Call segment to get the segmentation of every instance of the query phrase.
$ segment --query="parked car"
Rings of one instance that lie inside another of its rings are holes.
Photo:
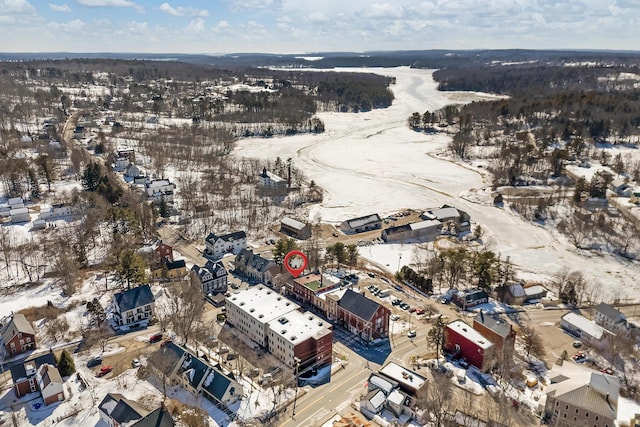
[[[90,368],[93,367],[98,366],[102,364],[102,358],[100,357],[94,357],[90,359],[89,360],[86,365],[86,366]]]
[[[418,310],[414,307],[411,307],[409,310],[410,313],[414,313]]]
[[[460,366],[461,367],[465,369],[468,368],[469,364],[468,363],[465,359],[460,359],[458,362]]]
[[[391,316],[390,317],[390,318],[392,321],[396,321],[400,319],[400,316],[396,314],[395,314]]]
[[[167,345],[172,342],[172,339],[167,339],[163,341],[160,345],[160,347],[163,347]]]
[[[575,340],[573,343],[573,347],[576,348],[580,348],[582,346],[582,342],[578,340]]]
[[[140,366],[140,362],[139,359],[136,358],[132,360],[132,367],[134,368],[138,368]]]
[[[101,367],[100,371],[96,374],[96,377],[101,377],[106,375],[112,371],[113,369],[113,368],[110,364],[109,366],[105,366]]]
[[[162,333],[158,333],[151,336],[149,340],[150,343],[155,343],[161,341],[163,337],[163,335]]]
[[[423,308],[420,308],[416,309],[415,313],[418,315],[426,314],[425,313],[425,309]]]
[[[407,333],[407,337],[410,338],[415,338],[417,334],[416,331],[417,330],[411,330]]]

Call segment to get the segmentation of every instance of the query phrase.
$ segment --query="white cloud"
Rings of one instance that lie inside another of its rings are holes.
[[[198,9],[190,7],[185,7],[181,6],[173,7],[169,4],[165,2],[159,6],[159,10],[171,15],[179,17],[182,16],[205,17],[209,16],[209,12],[205,9]]]
[[[49,3],[48,5],[50,9],[56,12],[69,12],[71,11],[70,7],[66,4],[59,5],[57,4]]]
[[[144,13],[144,8],[140,5],[132,1],[128,0],[76,0],[77,3],[83,6],[92,7],[129,7],[133,8],[140,13]]]
[[[0,24],[11,24],[15,23],[15,18],[12,16],[4,15],[0,15]]]
[[[229,23],[225,20],[222,20],[220,21],[211,29],[215,32],[223,32],[229,30],[231,27]]]
[[[236,11],[262,9],[281,10],[283,6],[283,0],[229,0],[231,10]]]
[[[50,22],[47,25],[48,28],[53,31],[59,31],[73,33],[79,32],[84,29],[86,25],[81,19],[76,19],[65,23]]]
[[[28,1],[24,0],[0,0],[0,11],[6,14],[17,13],[30,13],[36,11],[33,7]]]
[[[395,18],[399,18],[403,16],[403,7],[396,3],[374,3],[363,10],[363,15],[370,18],[381,18],[386,19]]]
[[[312,12],[305,17],[305,21],[313,23],[325,23],[329,21],[329,19],[324,13],[320,12]]]
[[[205,27],[204,20],[203,18],[198,18],[194,20],[193,20],[185,27],[185,31],[190,32],[200,33],[204,32]]]

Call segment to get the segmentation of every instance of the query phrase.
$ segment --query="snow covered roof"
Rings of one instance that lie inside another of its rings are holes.
[[[382,220],[377,213],[365,216],[348,220],[346,221],[350,228],[356,228],[361,227],[368,224],[380,222]]]
[[[381,390],[386,394],[388,394],[397,386],[396,382],[389,379],[384,378],[375,374],[371,374],[368,380],[369,387],[373,387],[377,388]]]
[[[296,230],[302,230],[306,225],[305,223],[289,217],[284,217],[281,221],[282,224]]]
[[[470,326],[465,323],[458,320],[446,325],[446,328],[454,331],[458,334],[464,337],[479,347],[486,350],[492,346],[491,342],[477,331]]]
[[[561,319],[574,327],[579,329],[592,337],[597,340],[602,339],[605,332],[605,329],[598,325],[594,322],[582,316],[572,312],[563,315]]]
[[[228,304],[232,304],[255,319],[260,323],[264,324],[272,320],[277,319],[292,311],[298,310],[300,306],[276,292],[264,286],[254,286],[234,294],[226,300]]]
[[[325,336],[330,330],[330,324],[310,312],[302,313],[296,310],[285,314],[278,318],[267,322],[272,333],[295,345],[310,338]]]
[[[418,390],[425,384],[426,380],[425,378],[412,371],[405,368],[393,362],[390,362],[381,369],[380,369],[379,373],[389,378],[410,389]]]
[[[404,394],[403,394],[398,390],[393,390],[389,395],[387,399],[389,402],[398,406],[402,405],[406,397]]]
[[[535,285],[528,287],[524,288],[524,291],[527,296],[546,294],[547,290],[541,285]]]
[[[611,320],[616,321],[620,319],[621,317],[624,318],[624,314],[623,314],[618,310],[614,307],[609,304],[604,303],[600,303],[595,307],[596,311],[602,314]]]
[[[509,285],[509,291],[513,297],[523,297],[526,295],[525,291],[523,287],[520,283],[515,283],[517,284],[513,284]]]
[[[435,220],[426,220],[422,221],[409,224],[411,230],[415,230],[433,227],[438,227],[441,225],[439,221]]]

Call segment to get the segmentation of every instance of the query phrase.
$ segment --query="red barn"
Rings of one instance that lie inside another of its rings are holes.
[[[470,364],[485,372],[492,367],[494,355],[494,346],[490,341],[470,326],[461,321],[455,321],[445,326],[445,351],[449,352],[455,357],[462,357]]]
[[[170,261],[174,261],[172,247],[162,242],[162,240],[157,240],[152,246],[154,254],[154,258],[158,260],[167,259]]]

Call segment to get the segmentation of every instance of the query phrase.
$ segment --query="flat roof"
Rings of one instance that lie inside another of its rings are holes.
[[[315,292],[316,291],[322,287],[329,286],[333,285],[333,283],[329,284],[325,284],[324,281],[325,279],[318,274],[313,273],[294,279],[294,282],[311,290]]]
[[[432,227],[438,227],[442,224],[439,221],[435,220],[424,220],[426,221],[417,222],[409,224],[411,230],[415,230],[427,228]]]
[[[293,218],[289,217],[284,217],[281,221],[281,223],[287,226],[293,228],[291,229],[302,230],[306,225],[306,224]]]
[[[291,301],[277,292],[265,286],[254,286],[234,294],[226,300],[228,304],[232,304],[236,306],[258,320],[261,323],[267,323],[288,313],[299,309],[299,305]]]
[[[483,349],[487,349],[491,347],[492,343],[480,333],[474,329],[469,325],[461,321],[457,320],[445,326],[448,328],[463,336],[467,339],[472,342],[479,347]]]
[[[324,336],[330,329],[330,324],[314,314],[310,312],[302,313],[298,311],[291,311],[275,319],[269,321],[268,325],[272,332],[289,342],[295,344],[306,340],[310,338]]]
[[[594,322],[582,316],[572,312],[563,315],[561,319],[575,327],[586,333],[597,340],[601,340],[606,330]]]
[[[416,373],[393,362],[391,362],[378,371],[379,373],[399,383],[418,390],[423,386],[427,379]]]

